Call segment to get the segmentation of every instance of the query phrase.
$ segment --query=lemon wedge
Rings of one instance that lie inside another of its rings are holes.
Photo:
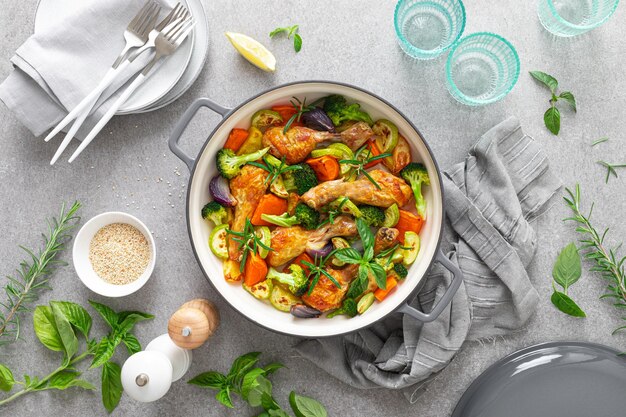
[[[225,35],[238,52],[247,60],[254,65],[263,70],[269,72],[275,71],[276,64],[276,60],[273,54],[263,45],[254,39],[246,35],[240,33],[226,32]]]

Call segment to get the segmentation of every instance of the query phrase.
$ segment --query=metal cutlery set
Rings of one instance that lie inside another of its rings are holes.
[[[193,30],[195,21],[186,7],[179,3],[170,12],[166,17],[157,24],[158,17],[161,11],[161,6],[153,0],[149,0],[136,15],[129,24],[124,33],[126,44],[113,64],[99,83],[48,135],[45,139],[46,143],[72,122],[72,125],[52,159],[51,165],[57,161],[85,120],[91,113],[96,103],[102,94],[128,66],[146,51],[153,51],[153,58],[139,73],[115,101],[82,142],[67,162],[71,162],[84,150],[140,85],[148,78],[150,74],[155,72],[163,61],[175,52]]]

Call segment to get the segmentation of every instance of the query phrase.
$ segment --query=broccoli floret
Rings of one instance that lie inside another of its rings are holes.
[[[381,208],[369,205],[363,205],[358,207],[361,214],[360,219],[364,220],[368,225],[376,227],[381,226],[385,219],[385,215],[383,210]]]
[[[422,218],[426,218],[426,202],[422,194],[421,187],[423,185],[430,185],[430,180],[425,166],[419,163],[411,162],[404,168],[400,172],[401,177],[411,186],[415,199],[416,208],[418,213]]]
[[[213,201],[206,204],[201,210],[202,218],[206,220],[210,220],[217,226],[222,224],[226,222],[227,217],[227,213],[226,209],[222,205],[215,201]]]
[[[350,317],[355,317],[357,314],[357,304],[355,300],[351,298],[346,298],[342,303],[341,307],[328,314],[326,318],[332,318],[338,315],[346,315]]]
[[[276,225],[286,227],[290,227],[298,224],[302,225],[305,229],[310,230],[316,229],[318,227],[320,218],[320,213],[303,203],[300,203],[296,206],[294,216],[289,216],[288,212],[281,215],[272,215],[262,214],[261,216],[263,220]]]
[[[360,105],[356,103],[354,104],[348,105],[346,99],[340,95],[332,95],[325,98],[324,106],[324,110],[330,118],[335,126],[338,126],[347,121],[362,121],[368,123],[371,127],[373,121],[369,115],[360,109]]]
[[[269,148],[265,148],[253,153],[238,156],[230,149],[222,149],[218,151],[216,158],[217,168],[220,174],[227,179],[231,179],[238,175],[241,169],[246,163],[258,160],[265,155]]]
[[[289,171],[283,173],[283,182],[287,191],[292,191],[294,190],[300,195],[304,194],[310,189],[318,185],[318,181],[314,171],[308,164],[304,163],[296,165],[301,168]]]
[[[408,272],[406,268],[402,263],[395,263],[393,267],[393,271],[400,279],[404,279],[408,276]]]
[[[308,278],[302,267],[296,264],[293,264],[289,266],[290,273],[280,272],[271,267],[270,268],[267,275],[267,279],[272,279],[287,286],[292,293],[297,296],[301,296],[308,290]]]

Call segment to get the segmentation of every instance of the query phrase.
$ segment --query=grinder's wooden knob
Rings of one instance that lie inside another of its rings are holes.
[[[204,343],[215,331],[219,325],[220,320],[218,311],[214,304],[207,300],[203,299],[196,299],[183,304],[171,317],[168,323],[168,333],[173,342],[180,347],[186,349],[193,349],[198,347]]]

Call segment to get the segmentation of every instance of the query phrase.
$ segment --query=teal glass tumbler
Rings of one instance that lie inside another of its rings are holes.
[[[423,60],[432,59],[438,57],[451,47],[461,36],[465,27],[466,17],[464,5],[460,0],[400,0],[396,6],[394,16],[394,25],[397,38],[403,51],[412,58]]]
[[[520,64],[518,55],[514,47],[507,40],[496,34],[485,32],[480,32],[466,36],[453,46],[446,63],[446,75],[447,87],[451,95],[458,101],[466,105],[475,106],[489,104],[501,100],[511,91],[519,78]]]
[[[547,30],[555,35],[563,37],[570,37],[582,34],[600,26],[606,22],[616,10],[619,0],[539,0],[538,7],[538,15],[541,23]]]

